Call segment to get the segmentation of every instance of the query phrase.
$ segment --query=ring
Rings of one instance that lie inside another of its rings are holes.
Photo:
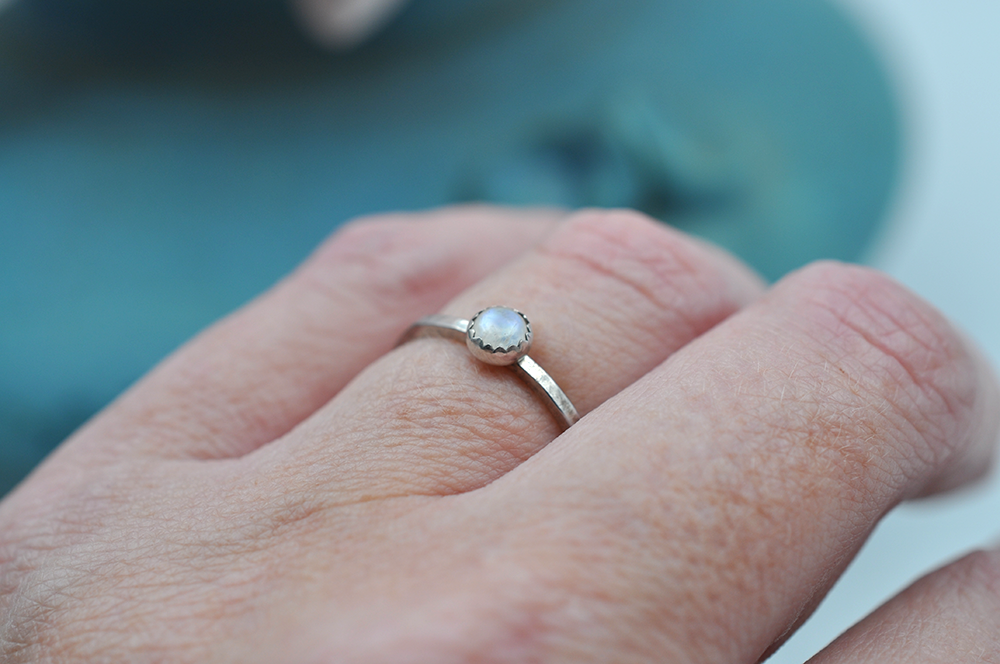
[[[527,355],[533,339],[533,334],[529,320],[519,311],[506,307],[490,307],[479,312],[471,320],[437,314],[422,318],[413,324],[401,338],[399,345],[418,338],[435,337],[464,341],[473,357],[487,364],[511,367],[542,399],[552,412],[563,431],[573,425],[579,418],[578,412],[564,392],[544,369]]]

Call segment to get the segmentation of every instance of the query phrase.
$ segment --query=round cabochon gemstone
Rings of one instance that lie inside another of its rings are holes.
[[[512,364],[527,353],[532,336],[529,323],[525,317],[517,311],[506,307],[492,307],[482,311],[473,319],[468,332],[468,345],[474,356],[482,361],[498,365]]]
[[[527,326],[520,314],[509,308],[495,307],[486,310],[480,315],[477,321],[477,335],[482,342],[495,350],[504,350],[515,347],[523,341],[527,334]]]

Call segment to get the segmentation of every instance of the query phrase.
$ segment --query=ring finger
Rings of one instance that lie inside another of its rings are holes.
[[[678,349],[757,297],[762,292],[762,282],[736,259],[634,213],[588,211],[575,215],[539,246],[454,299],[443,312],[467,319],[483,308],[500,304],[520,310],[530,319],[535,338],[529,355],[550,373],[583,416],[626,387]],[[483,486],[515,467],[559,434],[560,426],[538,398],[509,368],[488,366],[473,359],[462,343],[432,337],[408,343],[376,362],[291,436],[260,453],[300,474],[314,473],[318,483],[335,482],[339,500],[348,491],[348,500],[410,494],[438,495],[464,492]]]

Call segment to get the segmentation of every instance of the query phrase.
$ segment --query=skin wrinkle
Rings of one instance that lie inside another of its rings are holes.
[[[13,664],[39,660],[32,653],[37,652],[42,634],[52,631],[50,617],[52,608],[46,607],[44,601],[32,601],[30,593],[24,592],[15,595],[5,610],[4,628],[0,636],[0,655],[4,656],[4,661]]]
[[[821,386],[819,390],[793,394],[787,391],[787,380],[773,381],[769,377],[776,369],[745,371],[737,368],[748,361],[756,365],[755,357],[741,359],[737,355],[732,363],[721,362],[722,366],[732,366],[735,374],[756,375],[753,385],[745,380],[736,387],[733,405],[711,404],[712,409],[722,408],[733,414],[733,429],[744,434],[756,430],[767,436],[774,436],[774,444],[762,449],[759,457],[789,459],[788,453],[801,447],[810,451],[803,458],[821,464],[807,474],[813,478],[828,478],[831,467],[823,462],[842,460],[847,468],[868,467],[872,461],[869,448],[857,449],[846,440],[857,438],[858,426],[868,428],[869,434],[879,428],[850,410],[859,400],[850,390],[836,390],[837,382],[818,376],[810,381],[808,367],[815,366],[815,360],[796,356],[792,363],[805,381]],[[726,372],[719,375],[716,381],[698,387],[699,394],[725,394],[731,382]],[[750,397],[757,403],[771,404],[766,411],[741,416],[740,405]],[[835,455],[816,454],[822,449],[834,451]],[[834,405],[834,409],[826,409],[822,405]],[[867,416],[869,410],[863,407],[861,412]]]
[[[604,385],[610,372],[622,373],[624,363],[619,356],[627,354],[631,363],[639,367],[646,364],[645,357],[662,355],[664,347],[674,349],[695,335],[717,324],[733,313],[733,302],[726,299],[719,300],[714,293],[707,291],[688,294],[684,293],[685,288],[695,288],[699,285],[693,282],[688,284],[666,283],[659,290],[676,295],[665,299],[675,301],[674,305],[658,314],[663,320],[656,320],[657,314],[650,314],[648,324],[623,325],[618,317],[608,316],[606,303],[584,300],[573,303],[574,316],[588,319],[587,340],[596,340],[581,349],[580,354],[590,358],[588,362],[573,364],[574,385],[589,386]],[[594,396],[576,389],[573,400],[583,414],[601,404],[604,398],[603,392]],[[639,311],[651,302],[644,299],[633,305],[625,295],[616,298],[618,308]],[[565,357],[557,355],[551,358],[543,351],[531,353],[546,367],[566,362]],[[606,339],[615,339],[615,354],[607,354]],[[625,380],[637,380],[642,374],[637,372],[633,375],[621,375]]]
[[[773,370],[755,372],[758,377],[753,388],[744,380],[738,387],[736,397],[743,399],[751,395],[759,403],[772,404],[763,420],[779,427],[777,439],[786,442],[784,446],[797,446],[801,440],[813,458],[828,458],[818,453],[821,449],[835,453],[829,460],[841,459],[846,468],[869,468],[881,459],[872,455],[873,447],[856,442],[870,440],[883,434],[879,409],[868,407],[864,397],[851,387],[850,378],[843,388],[840,381],[828,379],[830,363],[829,359],[823,361],[824,370],[811,380],[808,374],[815,373],[806,368],[816,366],[815,360],[797,357],[792,361],[803,380],[821,387],[804,394],[790,393],[785,379],[774,381],[767,377]],[[820,467],[817,477],[826,475],[830,469]],[[723,389],[721,382],[706,389],[715,390]],[[743,420],[744,429],[751,420]]]
[[[324,250],[302,268],[299,276],[307,286],[325,294],[325,299],[335,302],[346,297],[353,299],[357,304],[384,314],[406,302],[425,299],[427,293],[435,292],[456,281],[456,273],[462,273],[462,260],[443,251],[434,244],[428,244],[409,222],[382,219],[376,222],[365,220],[346,224]],[[367,251],[356,246],[367,247],[377,245]]]
[[[472,408],[448,394],[442,398],[413,387],[413,393],[422,395],[416,402],[409,400],[405,413],[395,409],[390,410],[397,425],[392,431],[379,437],[379,444],[396,451],[411,464],[421,464],[425,470],[420,476],[408,482],[411,491],[442,495],[467,491],[491,481],[505,472],[511,463],[523,461],[527,451],[523,444],[527,429],[534,430],[532,418],[517,414],[503,407],[492,409]],[[455,441],[452,447],[444,449],[426,449],[414,442],[413,434],[417,431],[430,432],[439,440]],[[473,482],[463,484],[461,477]]]
[[[671,324],[682,323],[685,327],[679,336],[693,336],[701,326],[693,317],[683,318],[689,313],[679,300],[684,292],[691,290],[705,294],[713,301],[719,299],[717,284],[706,284],[707,271],[685,256],[694,248],[690,243],[682,244],[662,233],[654,234],[648,232],[649,220],[641,215],[625,212],[609,212],[578,216],[573,227],[565,230],[567,236],[572,232],[573,243],[568,245],[546,243],[538,247],[540,255],[578,262],[588,271],[593,271],[623,285],[652,305],[653,310],[671,311],[677,319]],[[631,274],[627,268],[634,268],[637,274]],[[649,283],[656,284],[659,288],[650,288]],[[705,264],[704,256],[698,263]],[[618,223],[610,226],[612,219]]]
[[[42,596],[62,596],[71,605],[87,595],[87,587],[99,587],[104,601],[89,601],[84,615],[63,605],[52,606],[49,616],[61,615],[59,622],[51,621],[58,627],[79,623],[78,627],[71,630],[85,644],[89,632],[115,634],[119,624],[118,616],[131,616],[130,620],[141,620],[145,612],[161,605],[169,606],[178,599],[189,595],[191,589],[198,589],[199,580],[214,581],[212,595],[183,601],[181,610],[175,618],[181,621],[195,621],[200,612],[183,607],[205,607],[206,615],[215,612],[219,598],[214,595],[218,588],[226,586],[225,575],[235,573],[239,580],[228,586],[242,591],[261,586],[238,570],[233,573],[226,550],[220,549],[218,540],[199,538],[196,531],[183,540],[173,540],[168,522],[158,531],[147,531],[147,545],[138,547],[132,546],[122,549],[119,542],[125,531],[116,536],[116,528],[104,529],[104,536],[89,539],[89,544],[59,553],[64,558],[83,561],[100,558],[102,548],[116,556],[125,556],[118,565],[125,573],[116,572],[115,567],[102,567],[98,576],[85,564],[77,569],[73,577],[62,580],[46,579],[45,584],[58,584],[39,591]],[[162,559],[184,561],[184,557],[171,554],[169,550],[180,550],[192,547],[199,551],[198,564],[182,574],[166,577],[161,573],[152,574],[146,562]],[[215,567],[205,555],[211,551],[225,558]],[[157,609],[158,621],[175,622],[170,616]],[[245,561],[248,553],[242,545],[236,552]],[[102,580],[118,578],[118,583],[109,585]],[[112,651],[122,643],[105,644]],[[234,530],[234,540],[246,541]],[[127,599],[139,592],[139,602]],[[127,634],[129,628],[124,626],[121,633]],[[132,570],[130,561],[139,564]],[[156,592],[157,601],[148,592]],[[25,592],[21,597],[29,597],[31,593]]]
[[[901,360],[895,350],[885,342],[881,341],[860,327],[855,327],[854,331],[873,347],[881,351],[883,355],[896,361],[899,366],[903,368],[909,378],[911,383],[919,388],[925,388],[924,382],[920,379],[919,374],[909,363]],[[893,391],[893,395],[898,399],[886,399],[884,403],[889,405],[903,400],[900,397],[907,397],[911,403],[916,404],[917,399],[909,397],[902,388],[901,384],[897,383],[889,386]],[[894,409],[905,418],[908,413],[907,409],[900,407]],[[936,396],[941,397],[941,391],[928,384],[927,388],[933,390]],[[916,430],[916,418],[909,417],[910,425]],[[923,460],[928,466],[935,461],[932,459]],[[954,409],[948,408],[950,415],[954,415]],[[845,324],[852,325],[848,320],[844,320]],[[939,436],[944,440],[947,436]],[[949,405],[945,402],[946,407]]]
[[[486,254],[480,258],[480,263],[471,267],[462,253],[455,251],[452,245],[462,238],[427,234],[422,223],[431,223],[441,226],[472,216],[489,217],[489,210],[476,206],[465,206],[442,211],[417,215],[388,215],[361,219],[348,223],[319,250],[303,271],[334,300],[348,296],[359,298],[362,303],[388,315],[401,304],[416,301],[425,301],[428,293],[448,293],[453,297],[457,292],[457,286],[483,270],[482,262],[493,262],[499,268],[501,256]],[[554,211],[534,211],[538,215],[550,223],[563,215]],[[341,278],[344,272],[353,273],[346,288]],[[537,226],[541,221],[530,219],[519,223],[527,226]],[[315,263],[318,267],[313,270],[307,269]]]
[[[848,278],[832,279],[827,283],[838,284],[830,290],[814,289],[809,302],[832,314],[837,325],[824,326],[822,330],[841,330],[838,334],[853,335],[877,352],[874,359],[863,364],[856,375],[883,376],[877,388],[860,388],[873,396],[868,398],[869,403],[885,404],[915,432],[925,444],[907,448],[907,454],[897,456],[898,460],[917,458],[924,467],[943,467],[964,441],[946,428],[930,429],[929,422],[953,423],[963,420],[974,407],[976,386],[967,380],[965,385],[954,385],[954,377],[973,373],[956,370],[956,363],[970,363],[968,356],[961,353],[950,340],[954,334],[933,329],[947,327],[942,319],[932,321],[921,313],[926,306],[911,299],[908,303],[899,297],[899,288],[879,275],[873,285],[859,278],[871,274],[856,268],[848,268]],[[906,328],[897,327],[900,320],[918,321],[928,326],[925,331],[912,325]],[[921,474],[918,470],[899,467],[911,477]],[[816,269],[820,282],[827,266],[822,265]],[[914,365],[915,355],[924,355],[920,368]],[[868,355],[856,349],[851,355],[859,359]],[[858,293],[853,296],[848,288],[852,281]],[[837,296],[830,300],[823,295],[832,291]],[[925,352],[915,353],[914,344]],[[902,373],[892,370],[894,366],[902,369]],[[887,396],[883,399],[877,398],[880,393]]]
[[[378,368],[385,369],[385,375],[373,384],[380,393],[361,403],[361,409],[377,408],[381,414],[375,426],[382,430],[388,422],[403,424],[399,429],[422,432],[429,419],[445,422],[449,419],[476,423],[485,428],[479,437],[483,440],[493,440],[489,429],[500,425],[499,432],[521,437],[541,424],[542,416],[546,416],[526,387],[505,368],[484,366],[472,359],[460,344],[447,340],[427,339],[411,342],[407,351],[419,352],[419,357],[410,358],[405,365],[387,360],[379,363]],[[427,366],[438,367],[450,375],[445,381],[427,374]],[[509,430],[501,425],[506,421],[522,425]],[[454,389],[464,385],[475,386],[474,389]],[[508,404],[512,399],[517,407],[511,408]]]

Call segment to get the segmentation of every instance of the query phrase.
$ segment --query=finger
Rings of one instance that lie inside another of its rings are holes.
[[[536,584],[562,589],[581,615],[602,615],[628,605],[627,617],[599,634],[609,647],[649,649],[666,641],[680,647],[684,661],[754,662],[808,615],[881,517],[896,503],[941,483],[954,485],[982,472],[997,434],[998,391],[990,371],[936,312],[887,278],[860,268],[823,263],[790,276],[759,301],[684,348],[647,376],[609,401],[528,462],[475,496],[473,510],[500,504],[489,527],[518,535],[511,552],[550,578],[532,578]],[[571,615],[560,615],[575,630],[587,629]],[[593,574],[596,560],[608,574]]]
[[[635,213],[588,211],[574,216],[535,249],[457,297],[444,311],[465,318],[488,306],[501,304],[527,313],[535,336],[530,355],[552,375],[583,415],[652,369],[666,357],[759,295],[762,287],[758,279],[735,259]],[[404,345],[371,367],[304,426],[288,444],[298,451],[294,456],[275,449],[275,463],[303,464],[302,473],[316,473],[318,481],[334,479],[341,491],[375,495],[456,493],[480,487],[508,471],[557,436],[560,428],[537,397],[506,367],[490,367],[471,358],[464,344],[444,339],[420,339]]]
[[[856,625],[811,660],[809,664],[876,664],[947,664],[1000,661],[1000,552],[980,550],[921,579]]]
[[[417,317],[441,306],[457,293],[525,250],[549,230],[562,213],[551,211],[523,211],[465,207],[413,215],[394,215],[362,220],[340,230],[295,273],[254,302],[205,332],[164,362],[71,442],[66,453],[78,448],[91,454],[213,458],[239,456],[284,434],[335,395],[360,370],[393,347],[405,327]]]

